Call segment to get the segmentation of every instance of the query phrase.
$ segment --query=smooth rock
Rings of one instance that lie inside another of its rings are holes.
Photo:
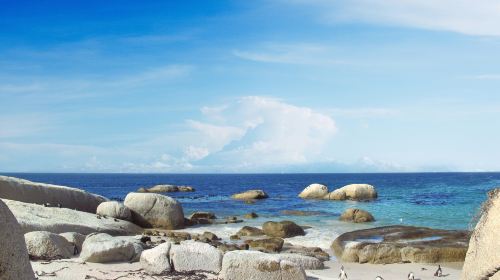
[[[96,214],[103,216],[107,216],[107,217],[119,219],[121,220],[132,221],[132,214],[129,208],[128,208],[122,203],[115,201],[108,201],[100,204],[96,210]]]
[[[129,262],[138,261],[142,252],[142,248],[140,241],[130,237],[113,237],[104,233],[100,233],[96,234],[92,234],[88,235],[83,244],[80,257],[83,261],[97,263],[122,262]]]
[[[375,221],[374,217],[367,211],[360,209],[354,208],[350,208],[345,210],[342,214],[339,219],[342,221],[344,221],[358,223],[370,222]]]
[[[315,183],[306,187],[298,196],[305,199],[321,199],[326,195],[328,194],[328,187],[324,185]]]
[[[21,228],[17,222],[16,219],[7,206],[0,199],[0,275],[0,279],[5,280],[34,280],[35,278],[30,262],[26,244]]]
[[[313,257],[321,261],[328,261],[330,258],[329,254],[320,248],[318,247],[308,247],[290,244],[291,243],[285,243],[282,248],[280,252],[283,253],[297,254],[305,256]]]
[[[246,200],[263,199],[268,198],[268,195],[262,190],[250,190],[240,193],[234,194],[231,196],[233,199],[242,200]]]
[[[154,248],[147,250],[143,251],[140,258],[140,262],[141,266],[148,274],[153,275],[159,275],[164,274],[171,271],[171,268],[169,258],[169,254],[171,246],[171,242],[166,242],[161,244]]]
[[[221,251],[211,245],[204,243],[192,241],[185,241],[178,245],[171,246],[170,255],[170,259],[176,271],[186,272],[189,271],[203,271],[215,273],[219,273],[222,265],[223,255]]]
[[[0,176],[0,198],[28,203],[33,203],[42,205],[47,203],[55,207],[69,208],[94,214],[99,204],[107,200],[105,197],[87,192],[76,188],[49,184],[39,183],[13,177]]]
[[[112,235],[128,235],[141,233],[143,229],[136,225],[127,221],[117,220],[110,218],[99,217],[95,214],[63,208],[58,208],[46,207],[39,205],[8,200],[3,200],[10,209],[18,221],[24,233],[34,231],[48,231],[54,233],[73,232],[77,232],[85,235],[96,232],[108,233]]]
[[[196,190],[191,186],[179,186],[167,184],[162,184],[160,185],[156,185],[150,188],[146,188],[142,187],[137,190],[137,192],[142,193],[149,192],[154,193],[158,193],[179,192],[192,192]]]
[[[249,226],[245,226],[243,227],[235,234],[241,237],[244,236],[259,236],[264,235],[264,233],[261,229],[254,227]]]
[[[65,233],[58,234],[63,237],[77,249],[75,253],[78,254],[81,252],[83,243],[86,237],[85,235],[75,232],[65,232]]]
[[[372,185],[364,184],[350,184],[336,190],[329,194],[325,196],[326,199],[337,200],[346,200],[344,199],[353,200],[369,200],[376,199],[378,196],[376,189]]]
[[[481,216],[471,236],[462,272],[461,280],[481,280],[483,279],[500,280],[500,188],[496,188],[488,193],[488,200],[482,205],[481,212]]]
[[[280,238],[263,238],[265,239],[245,240],[244,243],[249,245],[250,248],[264,252],[269,253],[275,253],[280,251],[283,246],[284,242],[284,240]]]
[[[265,234],[271,237],[275,237],[286,238],[297,236],[302,236],[306,234],[303,229],[292,221],[285,221],[277,222],[269,221],[264,223],[262,229]]]
[[[182,206],[178,201],[170,197],[158,194],[150,193],[129,193],[126,197],[124,203],[132,212],[134,223],[135,223],[144,227],[153,227],[169,229],[178,229],[184,227],[184,215]]]
[[[345,191],[341,189],[337,189],[324,196],[324,199],[331,200],[345,200],[347,199]]]
[[[74,250],[75,246],[73,245],[60,235],[45,231],[35,231],[24,234],[26,245],[30,259],[37,260],[47,260],[62,259],[71,258],[74,254]]]

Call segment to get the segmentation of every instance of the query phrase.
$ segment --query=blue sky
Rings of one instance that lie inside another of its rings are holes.
[[[500,166],[500,6],[497,1],[425,0],[278,1],[3,1],[0,15],[0,171],[75,172],[403,172],[426,171],[499,171]]]

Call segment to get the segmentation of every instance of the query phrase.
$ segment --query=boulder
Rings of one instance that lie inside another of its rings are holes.
[[[279,252],[283,246],[284,242],[284,240],[280,238],[265,238],[263,239],[249,240],[245,240],[244,243],[249,245],[250,248],[264,252],[271,253]]]
[[[99,205],[96,211],[96,214],[107,217],[119,219],[121,220],[132,221],[132,214],[129,208],[128,208],[122,203],[115,201],[108,201],[100,204]]]
[[[290,244],[291,243],[285,243],[282,248],[280,252],[283,253],[299,254],[300,255],[313,257],[321,261],[328,261],[330,258],[329,254],[322,249],[318,247],[308,247]]]
[[[349,208],[343,212],[339,219],[342,221],[344,221],[358,223],[370,222],[375,221],[374,217],[367,211],[361,209],[353,208]]]
[[[298,195],[300,198],[309,199],[321,199],[326,195],[328,194],[328,187],[324,185],[315,183],[308,186]]]
[[[140,258],[140,262],[141,266],[148,274],[153,275],[159,275],[164,274],[171,271],[171,267],[169,259],[169,254],[171,246],[171,242],[165,242],[152,249],[147,250],[143,251]]]
[[[275,237],[286,238],[297,236],[302,236],[306,234],[303,229],[292,221],[285,221],[277,222],[269,221],[264,223],[262,228],[264,233],[265,234],[271,237]]]
[[[35,278],[29,259],[29,257],[25,241],[23,237],[23,233],[14,216],[6,205],[0,199],[0,275],[0,279],[5,280],[16,280],[20,279],[27,280],[34,280]]]
[[[214,213],[210,212],[205,212],[197,211],[199,212],[194,212],[194,213],[190,215],[189,219],[191,223],[196,224],[213,224],[216,217]]]
[[[336,190],[329,194],[324,197],[325,199],[336,200],[358,200],[356,201],[365,200],[369,200],[376,199],[378,195],[375,189],[372,185],[364,184],[350,184]]]
[[[231,196],[233,199],[242,200],[246,200],[263,199],[268,198],[268,195],[262,190],[250,190],[240,193],[234,194]]]
[[[462,272],[461,280],[479,280],[483,279],[500,280],[500,221],[500,188],[496,188],[488,193],[488,200],[484,203],[481,210],[481,217],[476,225],[471,237]]]
[[[335,190],[326,195],[325,195],[324,199],[331,200],[345,200],[347,199],[345,190],[340,189],[336,189],[338,190]]]
[[[292,280],[305,280],[306,276],[304,270],[298,265],[289,261],[281,259],[278,255],[267,254],[255,251],[230,251],[225,254],[222,265],[221,278],[227,280],[238,280],[242,279],[249,280],[279,280],[283,279]]]
[[[126,197],[124,203],[130,210],[132,210],[133,219],[135,223],[144,227],[153,227],[169,229],[176,229],[183,228],[184,224],[184,215],[182,206],[178,201],[170,197],[158,194],[150,193],[129,193]]]
[[[191,186],[179,186],[167,184],[162,184],[160,185],[156,185],[150,188],[146,188],[142,187],[137,190],[137,192],[142,193],[148,192],[157,193],[179,192],[192,192],[196,190]]]
[[[83,243],[86,237],[85,235],[75,232],[68,232],[64,233],[58,234],[63,237],[76,248],[76,252],[74,253],[78,254],[81,252]]]
[[[46,204],[56,207],[68,208],[91,213],[95,213],[96,210],[99,204],[107,200],[105,197],[87,192],[76,188],[49,184],[39,183],[13,177],[0,176],[0,198],[18,201],[28,203],[33,203],[42,205]]]
[[[196,189],[191,186],[178,186],[179,191],[182,192],[194,192],[195,190]]]
[[[99,217],[95,214],[88,213],[64,208],[55,208],[9,200],[3,200],[10,209],[18,221],[24,233],[35,231],[48,231],[53,233],[74,232],[86,235],[95,232],[99,232],[108,233],[112,235],[126,235],[137,234],[143,231],[141,228],[127,221],[117,220],[110,218]]]
[[[30,259],[37,260],[47,260],[62,259],[71,258],[74,254],[75,250],[75,246],[69,242],[63,237],[57,234],[45,231],[35,231],[24,234],[26,245]]]
[[[245,214],[243,217],[243,218],[248,219],[253,219],[259,217],[257,216],[259,215],[254,212],[250,212],[252,213]]]
[[[80,257],[83,261],[95,263],[125,262],[131,262],[138,261],[142,252],[142,246],[139,241],[130,237],[113,237],[105,233],[89,234],[83,244],[81,254],[80,252]]]
[[[178,245],[172,247],[170,251],[170,259],[176,271],[184,272],[193,271],[204,271],[214,273],[216,274],[220,272],[222,264],[223,256],[222,252],[216,248],[208,244],[194,241],[185,241]]]
[[[245,226],[243,227],[235,234],[241,237],[244,236],[259,236],[264,235],[264,232],[260,229],[255,227]]]
[[[307,270],[315,270],[324,269],[324,262],[314,257],[306,256],[298,254],[284,253],[280,253],[282,254],[279,254],[280,259],[289,261],[301,267],[302,269]]]
[[[422,227],[400,226],[389,226],[360,230],[344,233],[334,240],[331,247],[339,259],[346,262],[351,262],[383,264],[406,262],[419,263],[431,263],[460,262],[464,260],[467,249],[467,244],[470,235],[468,231],[448,230],[441,230]]]

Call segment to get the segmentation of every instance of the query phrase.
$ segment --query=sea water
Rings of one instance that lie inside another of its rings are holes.
[[[243,224],[213,225],[195,227],[189,230],[196,232],[211,231],[226,239],[244,225],[260,226],[263,222],[271,220],[292,220],[301,225],[307,225],[313,227],[306,230],[307,235],[288,239],[295,244],[327,248],[338,235],[344,232],[364,228],[398,224],[431,227],[445,229],[469,229],[474,226],[474,221],[481,204],[487,197],[487,192],[493,188],[500,186],[500,173],[421,173],[361,174],[94,174],[12,173],[3,175],[18,177],[34,181],[76,187],[114,199],[123,199],[127,193],[134,191],[141,187],[149,187],[159,184],[189,185],[195,187],[196,191],[189,193],[167,193],[182,203],[186,216],[195,211],[213,211],[218,217],[237,216],[256,211],[260,218],[248,220]],[[377,200],[369,202],[306,200],[296,197],[310,183],[323,183],[331,190],[353,183],[367,183],[375,186],[379,196]],[[355,207],[369,211],[376,219],[374,223],[356,224],[337,221],[340,215],[346,208]],[[269,194],[269,198],[248,204],[230,199],[229,195],[250,189],[263,189]],[[281,213],[285,210],[317,211],[317,215],[307,216],[286,216]]]

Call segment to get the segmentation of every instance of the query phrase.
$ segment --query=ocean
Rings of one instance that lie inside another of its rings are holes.
[[[474,219],[489,190],[500,186],[500,173],[433,173],[313,174],[110,174],[66,173],[62,174],[50,173],[5,173],[1,175],[18,177],[34,181],[76,187],[114,199],[123,199],[127,193],[134,191],[141,187],[150,187],[157,184],[191,185],[197,189],[191,193],[167,193],[182,203],[186,216],[195,211],[213,211],[218,217],[237,216],[256,211],[260,218],[245,221],[245,225],[259,226],[264,222],[270,220],[292,220],[302,225],[310,225],[306,236],[290,238],[290,242],[302,245],[327,248],[338,235],[344,232],[369,227],[399,224],[448,229],[471,229],[474,225]],[[377,200],[370,202],[305,200],[296,197],[310,183],[321,183],[327,185],[330,190],[352,183],[367,183],[375,186],[379,195]],[[349,207],[357,207],[371,212],[375,218],[376,222],[365,224],[354,224],[338,221],[340,214]],[[249,189],[263,189],[269,194],[270,198],[248,204],[230,199],[230,195]],[[189,230],[196,232],[209,230],[225,238],[234,233],[244,224],[231,224],[227,225],[203,226]],[[317,211],[317,215],[307,216],[291,216],[283,215],[283,210]]]

